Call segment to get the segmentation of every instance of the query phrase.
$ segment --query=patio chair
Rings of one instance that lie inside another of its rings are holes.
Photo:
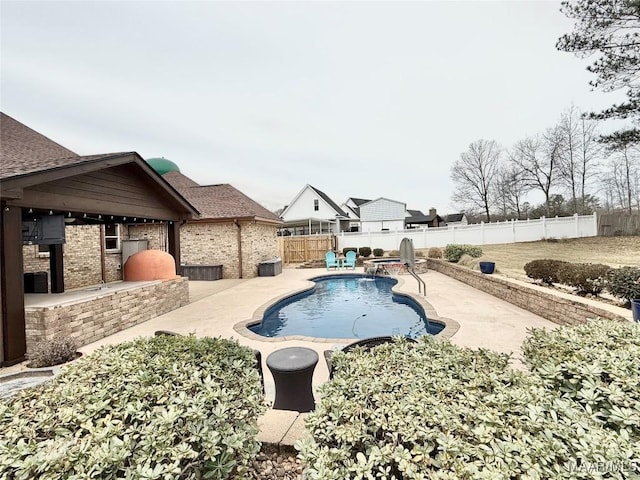
[[[350,269],[355,270],[356,264],[356,252],[355,252],[351,250],[346,252],[345,258],[342,265],[345,269],[348,268],[352,268]]]
[[[376,346],[389,342],[393,342],[396,337],[390,336],[380,336],[378,337],[372,337],[360,340],[350,344],[341,349],[342,352],[347,352],[358,347],[363,348],[368,350]],[[329,379],[333,378],[334,367],[331,361],[331,357],[335,351],[333,350],[326,350],[324,353],[325,360],[327,364],[329,372]],[[410,337],[405,337],[405,340],[410,343],[417,343],[416,340]]]
[[[331,267],[336,268],[336,270],[340,268],[340,263],[336,256],[335,252],[331,251],[327,251],[325,255],[326,269],[330,270]]]

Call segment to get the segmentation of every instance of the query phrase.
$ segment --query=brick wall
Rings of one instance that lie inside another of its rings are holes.
[[[64,275],[65,289],[71,289],[100,283],[102,276],[100,238],[100,226],[94,225],[84,225],[82,226],[66,226],[65,230],[64,261]],[[49,273],[49,255],[38,254],[38,245],[23,245],[24,272],[30,272],[45,271]]]
[[[238,228],[231,222],[219,223],[191,222],[181,226],[180,232],[181,252],[182,264],[199,265],[223,264],[223,278],[239,278],[238,237]],[[241,243],[243,256],[242,263],[242,278],[251,278],[257,276],[258,270],[258,264],[262,261],[276,257],[278,253],[276,226],[272,225],[250,222],[241,222]]]
[[[59,336],[76,338],[80,345],[85,345],[188,304],[188,281],[181,277],[175,279],[159,282],[131,289],[103,293],[103,291],[97,292],[95,297],[74,303],[47,307],[25,307],[27,350],[29,352],[37,342]]]
[[[626,319],[609,311],[581,301],[577,296],[575,300],[562,297],[491,275],[486,275],[468,268],[441,260],[428,259],[429,268],[453,278],[484,292],[502,299],[560,325],[575,325],[585,323],[587,319],[592,319],[598,317],[626,321]]]

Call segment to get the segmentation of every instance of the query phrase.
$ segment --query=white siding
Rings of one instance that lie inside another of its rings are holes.
[[[404,221],[406,214],[406,204],[382,198],[363,204],[360,208],[360,218],[362,222],[385,221],[402,221],[402,228],[404,228]]]
[[[335,220],[337,212],[316,193],[311,188],[307,187],[294,202],[287,209],[283,217],[284,221],[289,221],[310,218]],[[314,210],[314,200],[318,200],[319,209],[318,211]]]
[[[404,230],[405,226],[404,224],[404,220],[387,220],[383,221],[366,221],[368,222],[361,221],[361,227],[360,232],[377,232],[389,230],[389,231]]]

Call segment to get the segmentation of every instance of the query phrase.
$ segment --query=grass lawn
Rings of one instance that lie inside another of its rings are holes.
[[[619,237],[594,237],[571,239],[490,245],[482,245],[483,253],[482,260],[496,261],[496,268],[500,273],[511,276],[520,277],[525,276],[523,267],[527,262],[537,259],[555,259],[573,262],[590,263],[603,263],[614,267],[627,266],[640,266],[640,236],[623,236]]]

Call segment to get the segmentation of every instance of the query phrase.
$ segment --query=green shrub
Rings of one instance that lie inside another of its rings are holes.
[[[595,419],[609,428],[621,433],[623,430],[640,443],[640,371],[637,366],[640,355],[640,325],[629,322],[620,322],[608,320],[597,320],[580,326],[559,328],[554,330],[536,329],[532,330],[529,337],[523,344],[523,353],[527,364],[535,374],[543,380],[545,388],[577,403]]]
[[[634,299],[640,298],[640,267],[627,266],[611,270],[608,277],[607,290],[616,297],[627,300],[629,302]]]
[[[346,256],[347,252],[352,251],[356,253],[357,255],[358,251],[358,248],[354,247],[344,247],[342,251],[343,255]]]
[[[374,248],[373,251],[373,255],[376,257],[382,257],[384,254],[384,250],[380,248]]]
[[[437,247],[430,247],[427,253],[427,257],[430,258],[439,259],[443,258],[443,254],[441,249]]]
[[[607,284],[608,275],[611,270],[610,266],[602,264],[570,263],[565,263],[558,271],[559,282],[574,288],[578,294],[582,295],[589,294],[597,295],[602,292]]]
[[[78,346],[75,338],[65,337],[59,337],[53,339],[41,341],[36,344],[32,351],[27,354],[28,366],[32,368],[48,367],[62,364],[74,360],[77,356],[77,351]]]
[[[418,258],[423,258],[425,257],[425,253],[421,250],[416,250],[415,253],[415,257]]]
[[[365,258],[369,257],[370,256],[372,251],[370,247],[360,247],[359,252],[358,250],[359,255]]]
[[[400,255],[400,254],[399,250],[391,250],[388,252],[388,256],[391,257],[399,257]]]
[[[474,258],[481,257],[483,252],[481,248],[476,246],[461,244],[447,244],[444,250],[444,256],[448,261],[453,262],[458,262],[463,255],[468,255]]]
[[[0,478],[48,480],[98,478],[102,479],[201,478],[221,479],[242,478],[259,449],[257,417],[264,409],[261,386],[253,352],[229,340],[175,336],[158,336],[103,348],[70,364],[60,375],[36,388],[25,390],[6,401],[0,402]]]
[[[538,260],[534,260],[529,262],[524,265],[524,270],[528,277],[548,285],[552,285],[560,282],[558,276],[559,272],[563,266],[567,264],[568,262],[550,259],[540,259]]]
[[[636,437],[605,428],[604,424],[575,402],[544,386],[536,376],[508,368],[508,356],[484,350],[473,351],[456,347],[447,342],[424,336],[416,346],[403,341],[381,345],[369,351],[358,350],[334,354],[335,378],[321,387],[321,402],[305,422],[312,438],[299,442],[300,457],[306,465],[306,478],[328,480],[365,478],[410,479],[432,479],[591,478],[590,473],[580,476],[570,473],[580,465],[595,465],[604,460],[631,467],[630,460],[640,455],[640,443]],[[635,419],[634,414],[625,410],[623,421]],[[627,385],[635,390],[638,398],[638,383]]]

